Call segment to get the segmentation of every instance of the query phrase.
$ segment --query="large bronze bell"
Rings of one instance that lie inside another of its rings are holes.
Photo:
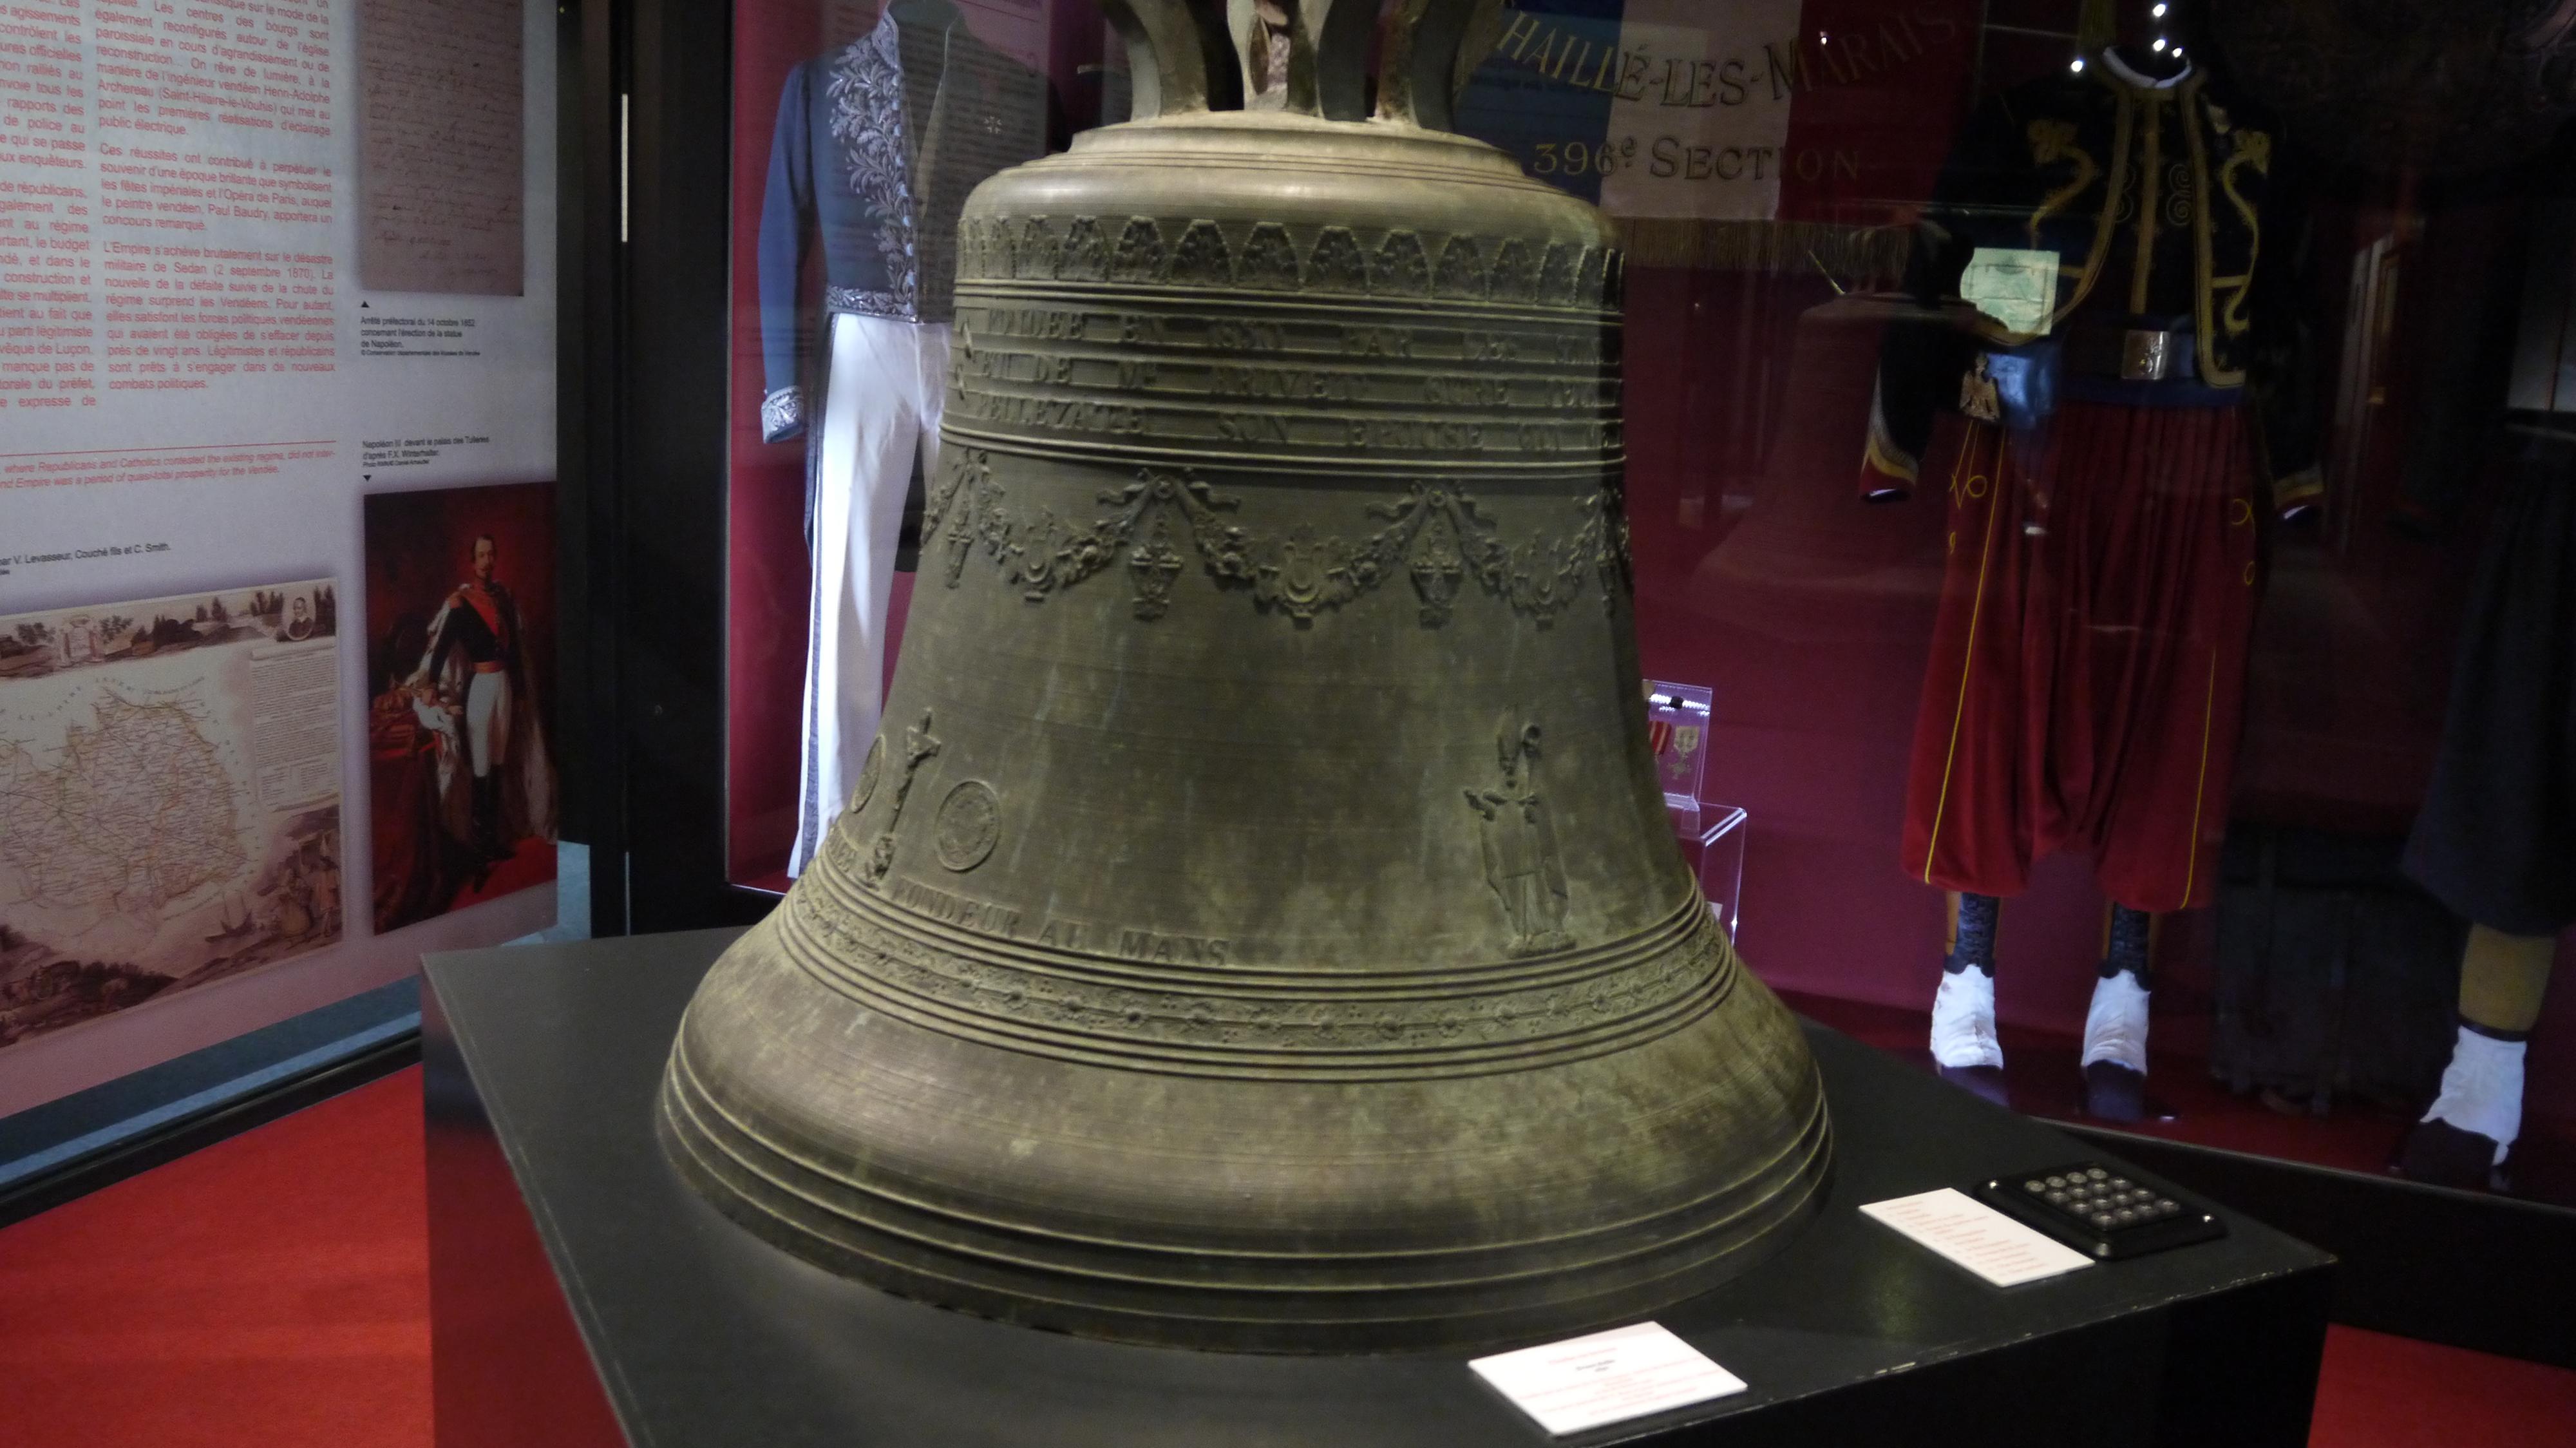
[[[1475,4],[1405,0],[1388,25],[1373,117],[1362,107],[1375,0],[1305,0],[1277,18],[1196,0],[1126,0],[1139,116],[981,186],[959,232],[954,378],[907,638],[882,732],[817,863],[708,976],[683,1020],[660,1105],[672,1157],[721,1209],[783,1248],[901,1293],[1009,1322],[1206,1349],[1324,1352],[1491,1343],[1627,1320],[1706,1289],[1759,1259],[1816,1209],[1830,1156],[1820,1078],[1793,1018],[1739,962],[1677,854],[1647,750],[1620,509],[1619,252],[1599,211],[1525,177],[1504,153],[1443,131],[1455,85],[1493,36]]]

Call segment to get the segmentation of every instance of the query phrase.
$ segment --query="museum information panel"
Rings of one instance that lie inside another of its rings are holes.
[[[549,484],[555,464],[551,13],[506,0],[10,0],[0,7],[0,721],[0,1104],[1,1115],[396,977],[425,949],[497,941],[551,922],[550,611],[551,533],[519,525],[524,495],[445,502],[393,538],[368,531],[364,495]]]

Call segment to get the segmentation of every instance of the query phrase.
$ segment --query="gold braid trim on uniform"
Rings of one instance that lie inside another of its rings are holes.
[[[1976,484],[1982,479],[1974,470],[1975,453],[1982,437],[1991,432],[1997,440],[1993,474],[1984,496],[1988,514],[1973,599],[1942,779],[1927,840],[1922,879],[1930,885],[1955,766],[1957,748],[1963,728],[1966,696],[1973,671],[1985,595],[2001,512],[2001,495],[2005,485],[2008,441],[2000,427],[1972,423],[1962,444],[1962,451],[1952,473],[1949,504],[1954,522],[1962,504],[1961,472],[1969,474],[1965,497],[1970,503],[1977,500]]]
[[[2202,381],[2216,388],[2241,387],[2247,375],[2242,367],[2230,369],[2222,365],[2213,342],[2221,335],[2216,324],[2214,273],[2214,205],[2203,204],[2195,209],[2195,234],[2198,280],[2195,315],[2200,337],[2197,362]],[[2197,116],[2187,110],[2184,131],[2189,144],[2195,188],[2203,196],[2210,194],[2207,147]],[[2200,76],[2196,75],[2184,83],[2187,104],[2196,109],[2199,103]],[[2251,265],[2243,288],[2250,289]]]
[[[2140,169],[2135,246],[2128,312],[2142,315],[2148,307],[2158,215],[2162,203],[2159,190],[2162,180],[2161,134],[2166,93],[2149,89],[2141,99],[2147,113],[2145,117],[2144,155]],[[2192,122],[2187,108],[2181,112],[2186,131]],[[2118,198],[2112,198],[2114,216]]]
[[[1908,489],[1919,480],[1919,463],[1895,443],[1881,416],[1874,405],[1865,447],[1864,464],[1870,471]]]
[[[2043,166],[2071,160],[2076,167],[2073,179],[2048,194],[2030,216],[2026,229],[2033,249],[2041,249],[2040,228],[2048,218],[2079,195],[2101,175],[2098,161],[2076,144],[2077,126],[2071,121],[2042,119],[2029,122],[2026,134],[2034,163]]]
[[[1896,443],[1885,418],[1883,381],[1873,389],[1869,414],[1864,459],[1865,471],[1885,480],[1889,486],[1868,489],[1872,496],[1883,496],[1910,491],[1919,478],[1919,460]]]
[[[2099,162],[2076,143],[2077,125],[2065,120],[2040,119],[2029,122],[2026,135],[2033,162],[2042,167],[2070,161],[2075,168],[2072,179],[2046,195],[2027,220],[2026,229],[2033,250],[2047,250],[2040,236],[2040,228],[2049,217],[2073,201],[2102,175]],[[2016,346],[2050,332],[2062,313],[2051,317],[2049,325],[2033,333],[2019,333],[1991,324],[1984,329]],[[2090,286],[2089,273],[2078,278],[2078,289]],[[2057,268],[2062,275],[2066,266],[2061,258]]]
[[[2228,288],[2233,293],[2220,315],[2228,336],[2239,336],[2250,330],[2250,321],[2244,314],[2259,260],[2262,235],[2256,210],[2234,186],[2238,169],[2249,166],[2259,174],[2268,176],[2272,145],[2268,133],[2249,130],[2237,133],[2232,153],[2219,170],[2218,184],[2245,223],[2251,240],[2246,272],[2241,276],[2210,279],[2211,289]]]
[[[2018,333],[1987,324],[1977,330],[2016,346],[2054,330],[2088,297],[2100,274],[2111,242],[2112,218],[2129,169],[2128,150],[2134,124],[2135,103],[2126,88],[2109,75],[2107,66],[2091,69],[2111,89],[2117,107],[2112,152],[2112,164],[2089,252],[2075,277],[2071,292],[2050,314],[2048,324],[2034,333]],[[2037,229],[2050,214],[2070,204],[2102,174],[2099,161],[2075,144],[2075,127],[2065,122],[2033,121],[2027,132],[2035,162],[2045,165],[2064,159],[2076,163],[2077,181],[2048,194],[2027,222],[2036,246]]]

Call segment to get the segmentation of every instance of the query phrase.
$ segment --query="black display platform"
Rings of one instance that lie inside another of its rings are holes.
[[[1552,1441],[1449,1354],[1306,1358],[1223,1355],[1109,1344],[1010,1327],[892,1297],[774,1252],[697,1199],[663,1162],[652,1128],[652,1097],[680,1011],[731,930],[432,956],[424,992],[437,1439],[442,1448],[611,1445],[668,1448],[1044,1445],[1048,1448],[1450,1448]],[[1810,1027],[1837,1129],[1837,1170],[1824,1216],[1777,1256],[1729,1285],[1657,1318],[1752,1386],[1733,1398],[1556,1442],[1673,1445],[2223,1445],[2304,1446],[2326,1324],[2331,1258],[2233,1213],[2226,1239],[1998,1291],[1857,1214],[1857,1204],[2103,1153],[1930,1079],[1824,1028]]]

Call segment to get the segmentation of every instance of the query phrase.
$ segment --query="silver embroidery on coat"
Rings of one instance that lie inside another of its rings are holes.
[[[909,189],[904,123],[902,77],[895,27],[889,19],[852,43],[833,67],[826,92],[832,103],[830,131],[840,143],[854,193],[877,215],[876,239],[885,264],[894,309],[879,315],[911,316],[917,313],[919,292],[913,202]]]
[[[764,397],[761,410],[764,441],[777,442],[803,425],[802,386],[791,386],[771,392]]]
[[[910,320],[916,320],[917,307],[909,294],[883,290],[828,286],[826,290],[826,307],[829,312]]]

